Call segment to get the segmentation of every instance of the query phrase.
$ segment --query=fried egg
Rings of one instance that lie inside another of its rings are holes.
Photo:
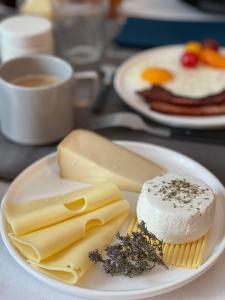
[[[152,87],[151,80],[146,80],[146,75],[144,79],[143,73],[154,79],[155,72],[149,75],[149,70],[154,69],[160,69],[161,75],[158,71],[158,75],[162,77],[162,83],[161,81],[155,83],[153,79],[153,84],[159,84],[171,92],[175,95],[180,96],[194,98],[200,98],[221,93],[225,88],[225,70],[213,68],[206,65],[200,64],[195,68],[186,68],[182,66],[178,57],[164,56],[166,57],[155,57],[146,61],[140,61],[130,69],[127,75],[127,83],[136,91]],[[168,80],[164,80],[165,78],[169,78]]]
[[[151,84],[160,85],[165,83],[173,79],[173,76],[171,72],[165,69],[160,68],[156,67],[152,67],[150,68],[144,69],[143,73],[141,75],[142,79],[150,83]]]

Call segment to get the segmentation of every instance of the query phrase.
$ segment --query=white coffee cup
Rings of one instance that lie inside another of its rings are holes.
[[[25,144],[36,145],[47,144],[58,141],[71,131],[74,127],[74,108],[76,88],[75,82],[79,79],[91,79],[96,80],[97,76],[95,72],[84,72],[81,74],[74,74],[72,67],[65,61],[54,56],[42,55],[29,56],[17,58],[4,63],[0,68],[0,116],[2,133],[9,139],[19,143]],[[57,78],[56,82],[49,85],[38,86],[34,87],[20,86],[13,83],[16,79],[32,75],[42,75],[47,76],[53,76]]]

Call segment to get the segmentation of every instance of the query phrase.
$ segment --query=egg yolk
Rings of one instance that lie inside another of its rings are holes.
[[[152,84],[156,85],[160,85],[165,83],[173,79],[173,77],[172,73],[167,70],[159,68],[153,67],[155,68],[149,68],[144,70],[142,74],[142,79],[151,83]]]

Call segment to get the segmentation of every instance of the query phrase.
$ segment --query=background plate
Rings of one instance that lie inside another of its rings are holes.
[[[138,54],[133,56],[124,62],[118,69],[115,76],[114,83],[115,88],[117,92],[123,101],[133,109],[153,120],[167,125],[186,128],[198,129],[211,128],[211,129],[216,128],[225,127],[225,115],[217,116],[202,116],[198,117],[186,116],[177,116],[164,114],[152,111],[149,106],[140,96],[136,94],[136,90],[134,86],[130,84],[128,75],[134,67],[139,65],[146,64],[149,58],[154,59],[154,58],[167,56],[173,58],[179,58],[185,47],[181,45],[174,45],[170,46],[159,47],[144,51]]]
[[[132,279],[119,276],[112,277],[104,273],[100,267],[95,267],[79,282],[79,286],[71,286],[60,282],[45,275],[29,266],[13,246],[10,241],[7,234],[7,225],[3,213],[5,202],[22,202],[33,198],[62,193],[84,186],[84,184],[61,179],[58,175],[58,169],[55,154],[50,155],[33,164],[18,176],[11,185],[2,202],[1,219],[1,231],[3,240],[10,253],[19,264],[32,275],[53,287],[65,292],[75,295],[92,299],[135,299],[148,297],[162,294],[180,287],[198,277],[213,265],[222,253],[225,247],[225,226],[224,222],[225,208],[225,190],[223,186],[216,177],[205,168],[196,162],[185,156],[165,148],[149,144],[130,142],[119,142],[119,144],[146,157],[163,166],[168,170],[175,172],[181,172],[199,177],[211,187],[216,195],[217,201],[216,215],[214,223],[209,239],[205,261],[203,265],[195,270],[191,270],[179,268],[171,268],[167,271],[164,267],[158,266],[150,272]],[[134,193],[125,193],[125,196],[131,204],[132,208],[135,209],[138,194]]]

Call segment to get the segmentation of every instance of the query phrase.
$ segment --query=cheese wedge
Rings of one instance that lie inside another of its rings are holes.
[[[75,217],[48,227],[20,236],[15,236],[12,232],[9,236],[17,249],[27,258],[34,261],[39,262],[44,259],[60,251],[74,243],[78,240],[84,237],[91,229],[95,227],[102,226],[107,223],[121,215],[129,211],[129,203],[125,200],[119,200],[88,213],[77,217]]]
[[[121,194],[118,188],[115,184],[109,183],[81,189],[57,196],[54,196],[25,202],[21,204],[7,203],[4,210],[7,220],[11,227],[14,234],[19,235],[28,233],[32,231],[37,230],[62,221],[72,217],[78,215],[92,211],[100,207],[121,199]]]
[[[115,235],[119,230],[128,215],[126,213],[103,226],[96,229],[92,229],[85,238],[53,256],[45,260],[40,263],[36,263],[32,261],[28,260],[31,265],[39,270],[52,277],[69,284],[75,284],[79,279],[82,276],[93,266],[93,262],[89,261],[88,255],[89,251],[96,249],[103,250],[111,241]]]
[[[59,144],[57,155],[60,172],[61,177],[72,180],[92,183],[94,184],[104,182],[114,182],[123,190],[136,192],[140,191],[143,184],[147,179],[153,178],[164,173],[164,169],[161,167],[139,155],[111,142],[107,139],[90,131],[80,129],[72,132]]]

